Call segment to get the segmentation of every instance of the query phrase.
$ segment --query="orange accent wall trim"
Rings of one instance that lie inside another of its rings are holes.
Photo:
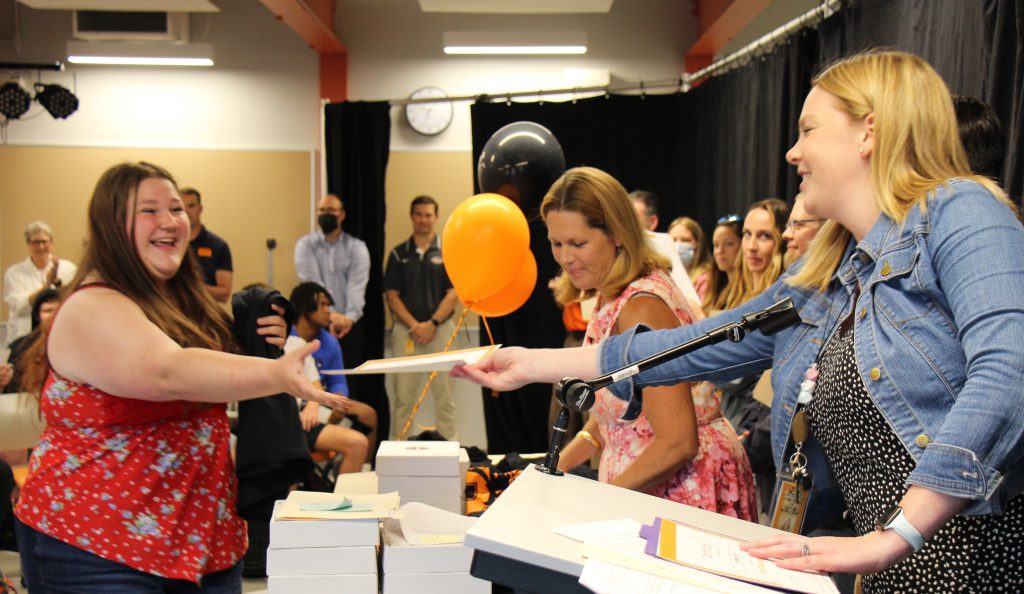
[[[697,0],[695,9],[701,29],[699,38],[687,52],[685,61],[686,72],[692,73],[710,64],[715,54],[771,4],[772,0],[734,0],[723,9],[719,0]],[[713,21],[708,18],[708,14],[717,14]]]
[[[347,100],[347,52],[321,53],[319,57],[320,75],[320,97],[333,102],[341,102]]]
[[[320,97],[333,101],[343,101],[347,99],[347,48],[334,32],[333,21],[335,4],[333,0],[260,0],[275,16],[298,34],[309,46],[320,54]]]

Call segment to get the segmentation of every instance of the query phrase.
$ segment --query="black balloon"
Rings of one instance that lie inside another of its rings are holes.
[[[485,144],[477,165],[477,175],[480,191],[500,194],[516,202],[528,217],[532,217],[550,186],[565,170],[565,158],[560,144],[548,129],[534,122],[523,121],[509,124],[496,131]]]

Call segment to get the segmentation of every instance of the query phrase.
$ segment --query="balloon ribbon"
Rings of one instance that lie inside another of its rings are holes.
[[[418,412],[418,410],[438,372],[435,371],[430,374],[422,391],[413,407],[410,414],[396,440],[404,440],[406,435]],[[451,335],[447,341],[442,352],[448,352],[462,325],[469,311],[468,307],[464,307],[462,313],[459,318]],[[434,429],[434,427],[425,427],[417,423],[417,427],[423,430]]]

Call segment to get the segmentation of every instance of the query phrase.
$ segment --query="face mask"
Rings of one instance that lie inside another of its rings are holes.
[[[322,214],[318,216],[318,224],[325,235],[328,235],[338,229],[338,223],[337,216],[332,214]]]
[[[694,257],[695,251],[692,245],[679,242],[681,243],[676,243],[676,248],[681,261],[684,267],[689,267]]]

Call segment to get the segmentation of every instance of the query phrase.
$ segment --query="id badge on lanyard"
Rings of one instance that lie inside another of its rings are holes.
[[[779,491],[771,521],[771,527],[794,533],[801,533],[807,510],[813,483],[813,478],[807,466],[807,458],[802,452],[802,448],[809,435],[809,421],[805,406],[811,400],[818,376],[817,364],[813,364],[805,374],[805,378],[800,387],[800,395],[798,401],[798,410],[793,419],[791,427],[791,438],[794,444],[794,451],[787,463],[779,472]]]

